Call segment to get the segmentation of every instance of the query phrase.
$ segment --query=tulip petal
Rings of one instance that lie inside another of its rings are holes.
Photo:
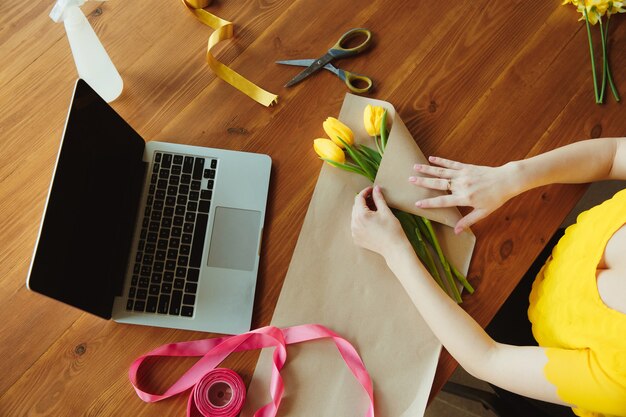
[[[314,140],[314,149],[318,156],[323,159],[328,159],[340,163],[345,163],[345,155],[342,149],[338,146],[332,141],[328,139],[323,138],[319,138]]]
[[[350,145],[354,144],[354,135],[351,129],[346,125],[337,119],[332,117],[328,117],[323,123],[323,128],[324,130],[331,140],[341,148],[345,147],[339,138]]]

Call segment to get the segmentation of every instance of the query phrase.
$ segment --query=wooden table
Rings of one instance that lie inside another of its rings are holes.
[[[607,106],[594,105],[586,33],[573,8],[560,7],[560,0],[497,2],[482,0],[440,5],[423,1],[377,0],[218,2],[209,10],[236,23],[236,38],[218,46],[218,59],[280,97],[278,105],[266,109],[220,80],[206,66],[203,56],[210,29],[196,21],[177,0],[142,2],[107,1],[82,6],[125,81],[124,94],[112,105],[144,138],[271,154],[274,162],[253,323],[253,328],[269,324],[321,164],[312,151],[312,139],[323,136],[321,122],[329,115],[337,115],[346,90],[344,85],[329,73],[319,73],[289,90],[281,87],[297,70],[273,64],[275,60],[318,57],[349,27],[367,27],[375,33],[375,46],[365,55],[339,63],[345,68],[374,78],[376,90],[370,95],[393,103],[424,152],[478,164],[494,165],[523,158],[588,137],[624,135],[626,124],[623,109],[609,97]],[[127,368],[135,357],[163,343],[202,338],[207,334],[118,324],[105,321],[27,291],[25,281],[76,74],[62,24],[55,24],[47,17],[53,2],[0,3],[0,237],[0,415],[110,416],[184,415],[184,397],[148,406],[137,399],[127,379]],[[477,290],[462,306],[483,326],[487,324],[586,187],[556,185],[529,192],[513,200],[474,228],[478,240],[469,276]],[[612,31],[612,62],[618,87],[626,96],[626,53],[626,22],[618,17]],[[225,365],[240,371],[247,383],[252,375],[257,353],[231,357]],[[457,365],[444,351],[432,391],[436,393]],[[190,363],[173,362],[154,372],[169,382]]]

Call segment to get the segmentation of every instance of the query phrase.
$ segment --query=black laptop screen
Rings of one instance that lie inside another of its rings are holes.
[[[83,81],[78,80],[59,156],[28,283],[30,289],[103,317],[110,319],[114,295],[119,292],[130,250],[130,243],[144,172],[142,158],[145,142],[120,116]]]

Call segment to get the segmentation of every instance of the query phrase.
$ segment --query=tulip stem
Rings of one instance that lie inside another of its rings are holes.
[[[378,152],[382,157],[383,152],[379,139],[379,138],[378,134],[377,136],[374,136],[374,142],[376,146]]]
[[[450,266],[454,275],[457,279],[471,295],[475,291],[473,287],[462,273],[452,264],[450,264]]]
[[[383,114],[383,117],[381,123],[380,135],[381,141],[381,156],[384,152],[387,144],[388,139],[387,122],[387,110],[385,110]]]
[[[451,290],[457,303],[461,303],[462,301],[459,291],[455,282],[452,276],[452,273],[449,262],[447,260],[444,255],[433,228],[431,222],[427,219],[421,216],[421,219],[427,230],[430,238],[430,242],[433,246],[438,256],[443,268]]]
[[[415,214],[414,216],[400,210],[392,209],[392,211],[399,221],[404,231],[416,254],[421,261],[440,287],[449,295],[450,294],[445,285],[444,285],[434,260],[425,242],[419,229]]]
[[[415,235],[416,235],[423,246],[424,251],[427,265],[430,270],[435,280],[440,287],[450,295],[446,289],[444,284],[441,278],[438,270],[435,264],[434,259],[426,246],[424,241],[419,230],[419,226],[415,225],[414,230]]]
[[[378,171],[379,164],[380,162],[376,160],[374,156],[367,151],[368,147],[356,145],[355,148],[358,153],[362,156],[363,156],[364,160],[376,174],[377,170]],[[373,153],[376,154],[375,150]]]
[[[346,150],[354,162],[362,168],[366,175],[365,176],[373,183],[375,179],[375,174],[369,166],[365,163],[352,146],[348,144],[339,137],[338,138],[344,145]]]
[[[349,164],[345,164],[334,161],[330,159],[324,158],[319,158],[326,162],[335,167],[343,169],[350,172],[356,173],[360,175],[365,176],[367,177],[366,173],[359,167],[355,165]]]
[[[376,171],[377,171],[382,159],[381,155],[379,153],[365,145],[360,145],[359,144],[358,149],[362,153],[367,154],[372,162],[375,164]]]
[[[464,275],[451,263],[446,258],[446,262],[450,265],[451,270],[453,274],[456,278],[464,287],[471,295],[475,291]],[[429,240],[429,243],[434,247],[439,245],[437,239],[436,234],[432,233],[432,240]],[[431,237],[431,235],[426,227],[427,226],[423,226],[424,229],[422,233],[426,235],[427,237]]]

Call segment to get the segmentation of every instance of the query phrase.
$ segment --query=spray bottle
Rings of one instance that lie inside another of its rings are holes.
[[[79,77],[86,81],[105,101],[110,102],[114,100],[121,94],[123,87],[122,79],[87,19],[79,7],[87,0],[57,0],[50,14],[51,19],[56,22],[63,21]]]

